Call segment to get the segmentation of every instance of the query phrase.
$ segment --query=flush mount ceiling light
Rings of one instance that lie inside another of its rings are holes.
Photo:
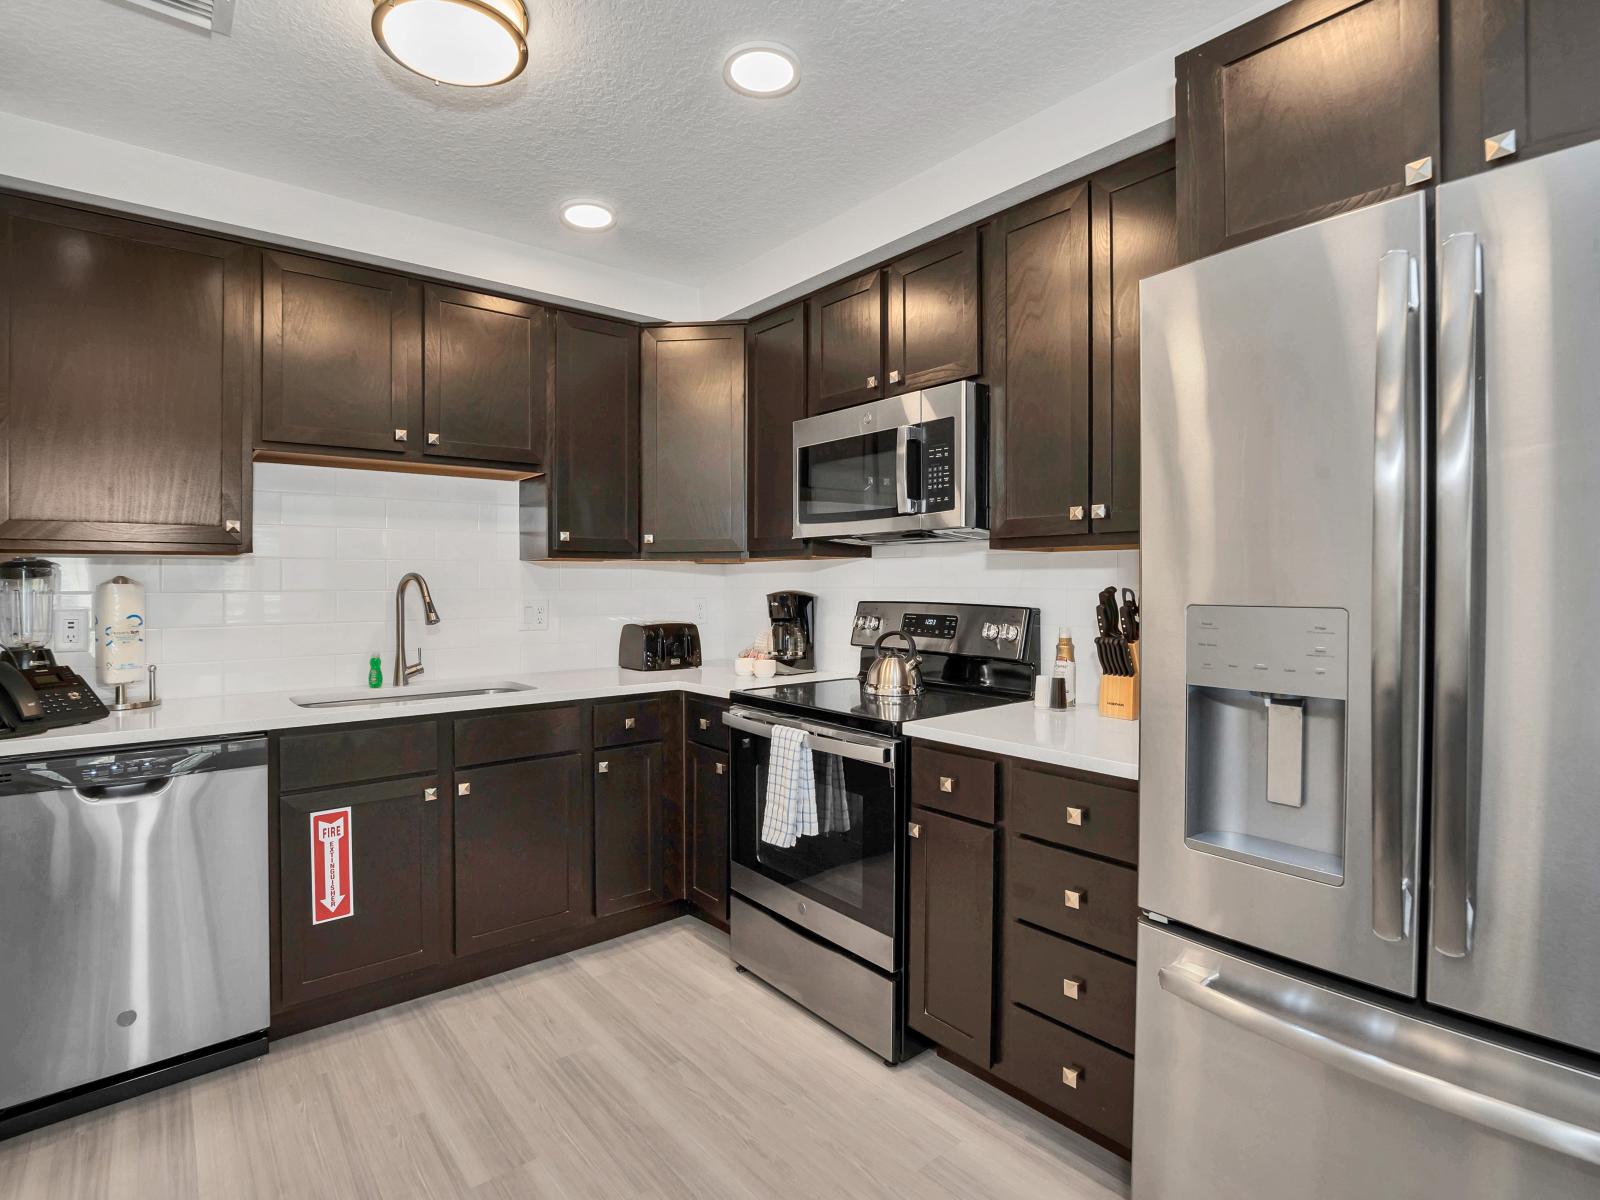
[[[433,81],[465,87],[484,87],[507,82],[522,72],[528,60],[527,42],[528,14],[523,0],[376,0],[371,26],[376,40],[389,56],[406,68]]]
[[[732,89],[745,95],[766,98],[782,95],[794,90],[799,81],[798,59],[790,50],[773,44],[753,43],[735,47],[724,63],[724,79]]]
[[[615,222],[615,214],[608,206],[593,201],[573,201],[562,207],[561,218],[569,227],[586,232],[595,232],[609,229]]]

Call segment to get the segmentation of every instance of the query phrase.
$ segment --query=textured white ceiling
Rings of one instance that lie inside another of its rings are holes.
[[[531,0],[530,67],[511,85],[479,91],[434,86],[391,63],[370,38],[370,0],[239,0],[231,38],[209,36],[111,0],[4,0],[0,23],[0,110],[693,286],[729,272],[933,163],[1150,55],[1190,39],[1242,6],[1237,0]],[[719,70],[729,47],[764,38],[797,50],[804,74],[798,91],[775,101],[743,98],[725,87]],[[620,214],[616,230],[599,235],[568,232],[556,218],[561,202],[579,196],[612,202]]]

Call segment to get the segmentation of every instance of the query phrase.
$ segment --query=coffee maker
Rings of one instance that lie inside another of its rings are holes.
[[[813,631],[816,596],[796,591],[779,591],[767,595],[768,612],[771,623],[771,651],[779,675],[815,671]]]

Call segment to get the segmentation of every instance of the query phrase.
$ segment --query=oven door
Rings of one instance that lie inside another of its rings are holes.
[[[735,707],[722,718],[732,731],[732,891],[887,972],[898,969],[896,946],[901,821],[898,794],[901,750],[896,739]],[[775,725],[793,725],[807,731],[818,803],[817,832],[784,849],[761,839],[767,805],[768,767]]]
[[[914,393],[798,421],[794,427],[794,535],[799,538],[850,537],[920,529],[921,393]]]

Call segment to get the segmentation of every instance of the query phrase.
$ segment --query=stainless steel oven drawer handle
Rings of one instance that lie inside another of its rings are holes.
[[[893,743],[878,740],[859,742],[817,732],[807,727],[807,747],[815,751],[880,766],[892,765],[894,753]],[[731,711],[723,714],[724,725],[770,739],[775,723],[756,720]]]
[[[1197,965],[1179,962],[1157,970],[1160,988],[1202,1010],[1314,1060],[1434,1108],[1536,1146],[1600,1166],[1600,1131],[1553,1117],[1387,1059],[1377,1051],[1356,1047],[1298,1021],[1301,1005],[1278,1012],[1251,993],[1233,993],[1219,971],[1207,973]]]

